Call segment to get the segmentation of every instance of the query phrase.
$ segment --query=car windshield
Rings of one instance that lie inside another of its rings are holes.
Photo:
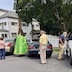
[[[69,33],[67,37],[65,38],[68,40],[72,40],[72,33]]]

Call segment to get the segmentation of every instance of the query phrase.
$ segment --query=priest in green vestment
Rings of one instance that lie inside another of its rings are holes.
[[[27,51],[28,50],[27,46],[28,48],[27,44],[26,39],[23,35],[19,34],[16,39],[16,42],[14,50],[14,55],[24,55]]]

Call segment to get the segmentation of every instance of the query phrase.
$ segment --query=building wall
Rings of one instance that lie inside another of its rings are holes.
[[[24,26],[23,25],[22,23],[22,28],[23,32],[28,34],[27,39],[28,40],[32,40],[32,33],[31,35],[32,28],[30,22],[28,25]],[[33,30],[40,30],[40,26],[38,21],[34,19],[32,23],[33,25]]]
[[[6,22],[6,25],[2,25],[0,25],[0,29],[2,29],[2,26],[3,26],[3,29],[9,30],[8,25],[8,18],[2,18],[1,20],[0,18],[0,23]]]
[[[31,25],[30,24],[27,26],[22,26],[22,28],[23,32],[29,34],[27,36],[27,40],[31,40],[32,39],[31,30]]]
[[[40,30],[40,27],[39,22],[32,22],[34,26],[33,29],[36,30]]]
[[[0,23],[5,22],[6,22],[6,25],[3,26],[3,30],[4,29],[9,31],[9,36],[11,39],[12,35],[10,34],[15,33],[18,35],[18,24],[18,19],[8,18],[2,18],[4,19],[0,19]],[[12,25],[12,22],[16,22],[17,24],[17,25]],[[0,24],[0,29],[2,29],[2,26]]]
[[[0,18],[0,23],[6,22],[6,25],[4,25],[0,24],[0,29],[4,29],[9,31],[9,34],[8,34],[11,39],[12,37],[12,32],[14,36],[15,32],[18,36],[18,23],[18,19],[10,18],[2,18],[1,20]],[[27,38],[28,40],[32,40],[31,30],[32,32],[31,24],[27,25],[29,26],[22,26],[22,28],[23,32],[28,34]],[[34,27],[32,28],[35,30],[40,30],[40,26],[38,21],[35,19],[34,18],[32,23]],[[0,16],[6,13],[5,11],[0,11]],[[17,25],[12,25],[12,22],[16,22],[17,24]]]
[[[16,33],[18,36],[18,19],[8,18],[8,25],[10,36],[11,37],[12,37],[12,33]],[[16,25],[12,25],[12,22],[16,22],[17,24]]]
[[[32,23],[33,25],[33,29],[36,30],[40,30],[40,27],[39,22],[35,19],[34,18]]]

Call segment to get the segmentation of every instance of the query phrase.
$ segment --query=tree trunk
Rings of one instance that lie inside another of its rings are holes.
[[[63,27],[64,31],[68,31],[65,23],[63,22],[61,22],[61,24]]]
[[[22,19],[18,18],[18,22],[19,26],[18,24],[19,29],[22,29],[21,22],[21,20]]]
[[[63,26],[64,31],[68,31],[65,23],[60,19],[60,15],[59,14],[58,9],[55,10],[57,11],[52,13],[54,13],[54,15],[60,24],[61,25]]]

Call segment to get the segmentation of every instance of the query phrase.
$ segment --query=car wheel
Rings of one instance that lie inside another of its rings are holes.
[[[29,57],[33,56],[29,53],[31,52],[28,52],[28,57]]]
[[[72,65],[72,61],[71,54],[71,48],[70,50],[70,54],[69,58],[70,62],[70,65]]]
[[[28,54],[28,57],[30,57],[32,56]]]
[[[70,58],[70,65],[72,65],[72,58],[70,56],[69,60]]]
[[[11,47],[10,49],[10,53],[12,53],[12,55],[14,51],[14,47]]]
[[[46,57],[49,58],[51,57],[52,53],[48,54],[47,53]]]

